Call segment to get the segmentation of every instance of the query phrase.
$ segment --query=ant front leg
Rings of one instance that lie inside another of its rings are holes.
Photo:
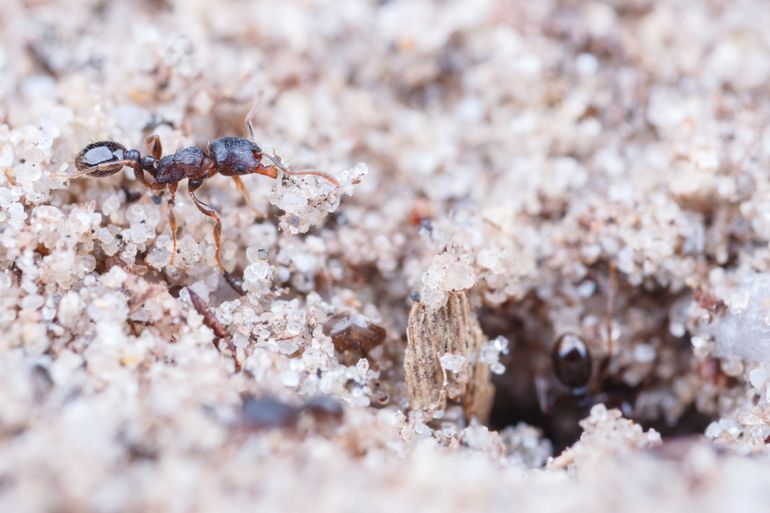
[[[219,215],[213,207],[196,197],[195,192],[202,185],[203,181],[201,180],[188,180],[188,191],[197,208],[205,215],[214,219],[216,223],[214,229],[214,234],[216,253],[216,258],[218,265],[223,272],[226,272],[221,260],[221,233],[222,223]]]
[[[257,214],[261,216],[263,214],[257,210],[252,203],[250,195],[245,185],[238,175],[231,176],[235,183],[237,189],[241,192],[248,207]]]

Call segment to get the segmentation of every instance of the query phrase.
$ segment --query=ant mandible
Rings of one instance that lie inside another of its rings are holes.
[[[258,174],[277,179],[279,170],[286,175],[309,175],[321,177],[338,187],[339,183],[332,175],[319,171],[291,171],[282,165],[279,158],[266,153],[256,144],[251,119],[256,107],[256,103],[246,117],[245,124],[251,139],[229,136],[213,139],[205,150],[196,146],[184,148],[172,154],[163,156],[159,135],[150,136],[144,140],[149,154],[142,157],[137,149],[128,149],[115,141],[102,141],[91,143],[81,150],[74,161],[78,172],[73,175],[56,176],[69,179],[85,176],[101,178],[115,174],[127,166],[133,168],[134,177],[143,185],[153,191],[160,192],[168,189],[169,195],[167,202],[169,222],[172,235],[172,251],[169,265],[173,265],[177,247],[176,232],[177,227],[173,209],[178,183],[184,179],[188,179],[188,192],[199,211],[215,220],[214,234],[217,264],[225,272],[221,259],[221,218],[213,207],[196,196],[196,192],[205,180],[217,174],[232,177],[236,186],[243,195],[247,204],[253,209],[249,195],[240,175]],[[148,181],[145,171],[152,176],[153,181]],[[271,162],[266,165],[262,163],[263,157]]]

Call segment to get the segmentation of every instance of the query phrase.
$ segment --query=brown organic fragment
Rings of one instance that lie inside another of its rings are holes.
[[[484,337],[477,320],[471,311],[467,296],[464,292],[451,292],[445,305],[436,310],[432,310],[422,303],[415,303],[410,312],[407,329],[407,346],[404,364],[407,389],[412,409],[432,412],[444,409],[448,400],[463,404],[467,418],[475,417],[484,423],[488,418],[494,393],[488,366],[478,361],[478,356]],[[447,371],[441,364],[441,357],[446,354],[461,356],[465,363],[458,372]]]
[[[222,339],[229,338],[229,334],[226,329],[218,320],[208,304],[196,293],[191,288],[187,288],[192,303],[197,312],[203,317],[204,324],[212,330],[218,339]],[[218,342],[214,344],[218,346]]]
[[[336,350],[343,353],[349,351],[364,355],[383,342],[386,333],[383,328],[371,322],[361,314],[353,312],[342,312],[331,317],[324,325],[324,333],[331,337]]]
[[[220,345],[222,340],[224,340],[228,349],[231,353],[234,361],[236,373],[241,370],[241,365],[237,357],[236,348],[227,329],[220,323],[210,306],[196,293],[189,287],[187,289],[192,303],[195,309],[203,318],[203,323],[213,331],[215,336],[214,345],[217,350],[221,351]]]

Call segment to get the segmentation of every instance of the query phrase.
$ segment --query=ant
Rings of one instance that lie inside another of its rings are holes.
[[[561,389],[566,390],[573,405],[584,411],[594,404],[604,399],[594,395],[605,380],[610,361],[613,355],[612,328],[612,315],[617,276],[615,263],[609,263],[609,280],[606,301],[605,335],[607,342],[607,352],[596,366],[587,342],[578,334],[569,330],[559,335],[552,349],[550,357],[553,376]],[[542,412],[547,414],[553,411],[557,399],[545,380],[541,378],[536,384]]]
[[[198,198],[195,193],[203,184],[205,180],[219,174],[232,178],[248,206],[253,208],[249,194],[240,176],[255,174],[277,179],[279,170],[286,175],[309,175],[321,177],[339,188],[339,183],[332,175],[319,171],[290,171],[280,161],[279,157],[265,153],[256,143],[251,119],[257,106],[256,102],[244,120],[251,139],[231,136],[222,137],[210,141],[205,149],[195,146],[185,148],[164,157],[159,135],[146,137],[145,142],[149,155],[142,156],[137,149],[129,149],[114,141],[100,141],[89,144],[78,153],[74,163],[79,173],[72,175],[55,175],[55,177],[71,179],[86,176],[100,178],[112,175],[127,167],[133,168],[134,177],[143,185],[154,192],[168,191],[168,215],[173,245],[170,262],[173,266],[176,249],[176,219],[173,212],[175,196],[179,182],[188,179],[188,192],[199,211],[215,220],[214,233],[217,263],[221,270],[226,273],[221,260],[221,219],[215,208]],[[153,181],[147,179],[145,172],[149,173]],[[263,158],[268,160],[269,164],[263,164]]]

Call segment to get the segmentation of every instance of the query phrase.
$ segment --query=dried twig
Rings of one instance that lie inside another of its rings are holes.
[[[203,323],[213,331],[215,336],[214,344],[215,348],[221,352],[220,344],[221,340],[225,341],[227,348],[231,353],[235,364],[235,369],[237,373],[241,370],[241,366],[237,358],[237,354],[235,346],[228,331],[218,320],[209,305],[196,293],[189,287],[187,289],[192,303],[195,309],[203,318]]]

